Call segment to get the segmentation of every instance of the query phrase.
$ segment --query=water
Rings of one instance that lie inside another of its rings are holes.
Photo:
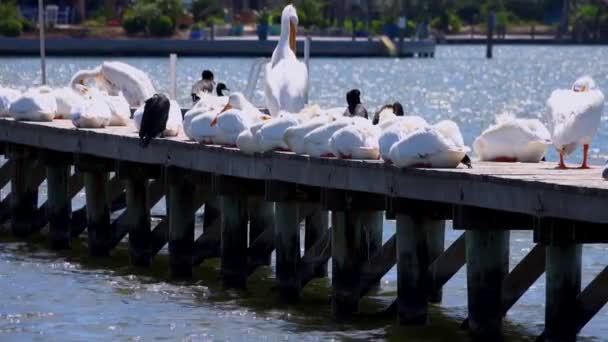
[[[44,240],[25,243],[13,241],[6,234],[0,237],[0,340],[80,340],[91,339],[122,340],[132,339],[239,340],[402,340],[407,338],[418,341],[466,340],[466,334],[459,330],[459,324],[466,316],[466,273],[464,268],[445,286],[443,304],[431,308],[431,325],[421,328],[404,328],[394,324],[394,320],[366,316],[345,324],[331,322],[329,308],[329,280],[320,280],[307,285],[301,304],[289,306],[282,305],[273,297],[274,276],[270,268],[261,269],[249,280],[247,292],[223,291],[219,279],[219,264],[217,260],[203,264],[198,270],[195,283],[169,283],[165,278],[167,266],[166,253],[155,259],[153,269],[144,272],[130,268],[123,245],[110,261],[87,260],[85,248],[77,244],[74,251],[62,254],[50,252],[44,247]],[[398,99],[408,112],[420,115],[432,122],[449,117],[459,123],[468,144],[502,112],[509,111],[521,116],[545,119],[545,102],[553,88],[567,87],[580,75],[591,74],[602,89],[608,90],[608,47],[496,47],[494,60],[484,60],[484,47],[450,47],[439,47],[435,59],[312,59],[311,64],[311,101],[326,106],[343,105],[345,91],[351,88],[361,88],[366,106],[373,108]],[[225,81],[232,90],[243,90],[252,59],[181,58],[178,63],[179,101],[188,107],[190,86],[199,77],[203,67],[215,70],[217,80]],[[509,341],[531,340],[541,332],[544,319],[544,275],[510,311],[506,319],[506,331]],[[0,84],[25,88],[39,83],[39,61],[35,58],[0,58]],[[98,65],[102,58],[52,58],[48,60],[48,79],[52,86],[65,85],[76,70]],[[168,91],[168,58],[123,58],[123,60],[149,72],[158,90]],[[362,307],[367,313],[379,310],[390,304],[396,294],[396,272],[393,268],[383,279],[381,289],[365,300]],[[584,248],[583,287],[606,266],[606,245],[589,245]],[[608,335],[608,311],[604,310],[582,330],[582,341],[601,341]],[[532,235],[527,232],[513,232],[511,238],[511,268],[532,248]],[[601,163],[608,159],[608,133],[606,121],[603,121],[592,147],[592,162]],[[384,235],[386,241],[394,232],[394,223],[386,221]],[[460,233],[449,229],[445,243],[451,243]],[[570,158],[573,163],[581,160],[578,153]],[[552,150],[547,157],[555,161],[556,155]],[[255,102],[262,103],[258,93]]]

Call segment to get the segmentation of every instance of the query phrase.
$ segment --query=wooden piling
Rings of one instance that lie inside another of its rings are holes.
[[[352,211],[332,211],[332,313],[334,318],[341,319],[349,318],[354,313],[358,310],[362,260],[362,230],[360,226],[357,226],[357,213]]]
[[[434,220],[429,222],[429,224],[426,229],[427,237],[429,261],[431,264],[444,253],[445,245],[445,220]],[[442,302],[443,295],[442,286],[437,288],[434,288],[430,291],[428,299],[430,303],[438,304]]]
[[[49,242],[52,249],[58,250],[70,248],[71,233],[70,232],[70,222],[72,209],[71,202],[72,199],[69,193],[70,166],[65,164],[55,163],[47,163],[47,190],[48,198],[47,215],[49,223]]]
[[[86,171],[83,173],[85,186],[87,224],[89,251],[90,255],[96,257],[105,257],[110,255],[110,246],[113,235],[111,230],[110,215],[110,210],[108,202],[108,191],[107,187],[109,178],[109,173],[101,171]]]
[[[466,235],[467,282],[468,292],[469,324],[471,337],[475,340],[486,341],[491,340],[495,341],[502,340],[503,298],[503,281],[507,274],[508,267],[509,231],[501,230],[467,230]]]
[[[578,244],[565,244],[563,245],[557,245],[547,246],[546,273],[546,299],[545,322],[546,341],[576,341],[577,329],[577,319],[572,315],[578,311],[577,298],[581,290],[581,277],[582,245]]]
[[[326,233],[329,225],[329,219],[328,212],[323,210],[320,208],[313,210],[313,212],[305,218],[305,239],[304,243],[306,251],[310,250]],[[315,268],[314,273],[315,277],[326,277],[328,273],[328,263],[322,263]]]
[[[194,240],[195,214],[196,208],[194,203],[195,199],[196,187],[185,179],[182,170],[177,168],[169,168],[166,170],[169,187],[167,202],[169,221],[169,268],[170,277],[174,279],[188,279],[192,277],[193,269],[193,250]]]
[[[300,298],[301,284],[298,271],[301,257],[300,252],[300,226],[298,210],[298,204],[293,202],[278,202],[276,205],[276,224],[275,237],[276,259],[276,277],[278,281],[279,294],[283,299],[290,300]]]
[[[149,267],[152,256],[151,245],[152,237],[150,215],[150,211],[147,194],[148,182],[147,178],[131,177],[126,182],[127,206],[129,241],[129,253],[132,266]]]
[[[268,229],[274,232],[275,226],[275,204],[272,202],[267,202],[262,199],[251,197],[248,202],[249,230],[249,245],[251,246],[255,240],[259,237]],[[256,255],[254,260],[250,260],[257,265],[271,265],[271,254],[266,255]]]
[[[39,167],[32,150],[19,146],[9,145],[7,151],[7,156],[11,159],[12,163],[10,206],[11,210],[11,229],[14,236],[19,237],[27,237],[32,233],[37,218],[35,214],[38,207],[38,186],[35,181],[35,173],[38,172]]]
[[[429,244],[427,240],[427,229],[436,226],[435,221],[422,217],[416,217],[397,213],[397,263],[398,285],[398,314],[400,323],[407,325],[417,325],[426,324],[428,319],[427,305],[429,294],[429,280],[427,276],[427,272],[430,263],[429,256]]]
[[[203,229],[204,233],[211,231],[215,232],[220,230],[221,220],[221,202],[220,197],[216,197],[205,202],[204,206]]]
[[[247,201],[245,197],[232,194],[222,196],[221,243],[221,268],[223,284],[225,288],[233,288],[242,289],[246,288],[246,283],[248,272],[247,258],[248,236],[248,228]]]
[[[380,211],[362,211],[360,214],[361,226],[363,230],[362,233],[362,257],[364,263],[372,259],[382,248],[383,220],[384,216],[384,212]],[[376,288],[380,288],[380,279],[371,287]]]

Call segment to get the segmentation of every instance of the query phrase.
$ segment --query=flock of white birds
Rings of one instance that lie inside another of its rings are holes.
[[[416,167],[449,168],[457,167],[471,150],[465,145],[458,125],[449,119],[432,125],[419,116],[399,115],[390,106],[379,112],[376,126],[366,118],[348,115],[350,110],[343,108],[324,109],[317,105],[306,105],[308,72],[305,64],[298,60],[295,53],[298,18],[295,7],[289,5],[283,10],[281,35],[271,60],[266,67],[264,90],[268,114],[261,111],[238,92],[225,96],[217,96],[211,93],[198,94],[200,99],[183,117],[178,102],[171,101],[166,128],[160,136],[178,136],[183,131],[188,138],[199,143],[237,147],[244,153],[251,154],[279,150],[315,157],[331,157],[347,159],[383,160],[398,167]],[[140,70],[121,62],[106,62],[93,70],[83,70],[74,75],[68,87],[56,89],[45,87],[32,88],[23,93],[0,86],[0,116],[10,116],[16,120],[37,121],[51,121],[57,119],[70,119],[76,128],[101,128],[134,124],[138,131],[145,112],[145,102],[156,93],[148,76]],[[506,115],[499,116],[496,123],[483,132],[473,143],[475,154],[481,161],[526,162],[540,162],[552,144],[560,154],[560,168],[566,168],[563,158],[582,146],[584,154],[581,168],[587,168],[588,150],[600,124],[604,101],[604,95],[589,76],[578,78],[571,88],[555,90],[547,101],[548,111],[551,115],[551,131],[538,119],[524,119]],[[131,107],[137,109],[131,118]]]

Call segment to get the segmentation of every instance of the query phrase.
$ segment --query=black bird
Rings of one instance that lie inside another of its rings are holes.
[[[360,98],[361,93],[359,89],[353,89],[348,92],[346,96],[348,107],[344,115],[350,117],[359,116],[368,119],[369,117],[368,113],[366,109],[362,104]]]
[[[166,126],[168,119],[170,107],[170,101],[164,94],[156,94],[147,100],[146,100],[139,133],[140,141],[140,145],[144,148],[148,146],[151,140],[161,135],[166,128]]]
[[[463,164],[469,168],[470,170],[473,166],[472,165],[472,161],[468,155],[465,155],[465,156],[461,162]]]
[[[404,112],[403,107],[399,102],[394,102],[396,103],[384,105],[375,113],[372,124],[375,125],[379,124],[380,114],[382,112],[387,109],[390,109],[397,116],[404,116]]]
[[[228,96],[230,91],[225,84],[220,82],[220,83],[217,84],[216,89],[216,95],[219,96]],[[227,93],[224,93],[225,92]]]
[[[202,92],[207,93],[213,93],[215,85],[214,76],[213,72],[209,70],[204,70],[202,73],[202,79],[195,83],[192,88],[191,93],[192,99],[194,103],[200,100],[198,94]]]

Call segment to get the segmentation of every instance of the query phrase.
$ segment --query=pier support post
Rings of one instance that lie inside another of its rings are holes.
[[[56,250],[69,249],[71,237],[70,228],[71,212],[72,214],[71,198],[69,191],[70,165],[58,162],[54,162],[49,159],[47,162],[47,186],[48,200],[47,215],[49,223],[49,241],[51,248]]]
[[[249,238],[250,246],[265,230],[270,229],[274,231],[275,227],[275,204],[272,202],[267,202],[260,198],[255,198],[251,197],[248,202],[249,230]],[[256,256],[256,260],[251,260],[252,263],[258,265],[271,265],[271,256],[270,254],[266,256]]]
[[[276,259],[276,275],[279,285],[279,291],[281,298],[288,300],[299,299],[301,291],[301,284],[298,273],[301,255],[300,254],[300,228],[298,204],[293,202],[278,202],[276,205],[276,224],[275,237]]]
[[[205,202],[204,206],[203,229],[204,233],[212,232],[220,230],[221,222],[221,201],[220,197],[216,197]]]
[[[221,229],[221,269],[224,288],[233,288],[242,289],[246,288],[246,283],[248,272],[247,254],[248,226],[247,201],[245,197],[232,194],[222,196]]]
[[[363,262],[362,253],[362,227],[357,224],[357,214],[352,211],[332,211],[332,312],[335,318],[340,319],[349,317],[358,310],[358,306],[360,297],[359,293],[361,276],[361,267]]]
[[[34,151],[25,147],[14,145],[9,145],[7,149],[7,155],[12,161],[11,188],[11,199],[10,203],[11,211],[11,229],[14,236],[22,238],[30,235],[37,219],[36,212],[38,205],[38,186],[35,180],[35,173],[38,172],[39,165],[35,160]]]
[[[83,173],[84,179],[86,200],[87,224],[89,251],[90,255],[94,257],[105,257],[110,255],[110,244],[112,239],[112,235],[110,219],[110,211],[108,203],[108,192],[107,187],[109,176],[107,172],[87,171]]]
[[[153,254],[153,234],[151,230],[151,226],[150,209],[158,199],[161,194],[154,194],[154,188],[150,189],[150,183],[149,179],[157,179],[161,178],[161,169],[157,166],[120,161],[118,162],[117,175],[125,183],[127,208],[126,210],[127,222],[125,231],[129,233],[129,253],[131,264],[137,267],[149,267]]]
[[[445,247],[445,220],[436,220],[429,224],[426,231],[428,244],[429,262],[432,264],[437,258],[443,254]],[[442,302],[443,294],[442,287],[440,287],[435,289],[431,289],[429,296],[429,302],[431,303],[438,304]]]
[[[380,211],[360,211],[361,220],[362,234],[363,262],[369,261],[374,256],[382,249],[383,220],[384,216],[384,212]],[[377,289],[380,285],[380,279],[373,287]]]
[[[146,267],[150,266],[150,262],[152,255],[151,246],[152,234],[151,230],[150,211],[147,195],[148,178],[129,178],[126,182],[127,206],[127,210],[129,229],[129,254],[132,265],[140,267]]]
[[[508,273],[509,251],[509,231],[501,230],[467,230],[466,235],[467,282],[468,290],[469,326],[471,335],[474,340],[487,341],[491,340],[495,341],[502,340],[503,296],[503,281]]]
[[[169,269],[170,277],[174,279],[188,279],[192,277],[193,271],[193,251],[194,239],[195,213],[196,209],[194,204],[196,192],[194,185],[185,179],[181,169],[171,167],[166,169],[169,188],[168,198],[169,228]]]
[[[419,216],[413,216],[397,213],[397,231],[396,235],[397,241],[398,306],[399,320],[401,324],[410,325],[422,325],[427,323],[428,317],[428,303],[430,284],[427,274],[430,263],[430,243],[428,237],[429,231],[434,229],[443,221],[438,221]]]
[[[319,209],[312,212],[313,213],[305,218],[305,251],[309,250],[323,237],[327,230],[329,225],[329,221],[328,212],[323,210],[319,206]],[[326,277],[328,273],[328,263],[324,263],[317,266],[314,272],[315,277]]]
[[[565,244],[567,245],[546,246],[546,302],[545,323],[546,341],[576,341],[577,330],[577,318],[572,316],[578,310],[577,297],[581,290],[581,278],[582,244]]]

